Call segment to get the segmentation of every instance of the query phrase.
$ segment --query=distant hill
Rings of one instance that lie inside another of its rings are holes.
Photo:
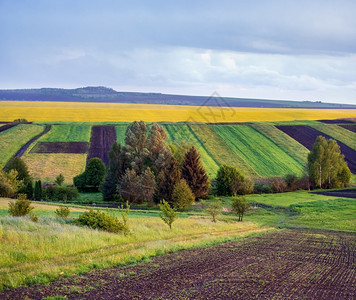
[[[208,96],[199,96],[175,95],[156,93],[119,92],[107,87],[83,87],[85,88],[69,89],[47,88],[33,89],[0,90],[0,101],[44,101],[67,102],[83,102],[126,103],[151,104],[183,105],[208,106],[252,107],[279,108],[315,108],[356,109],[356,105],[342,104],[324,103],[320,101],[291,101],[277,100],[255,99],[220,97],[218,95]]]

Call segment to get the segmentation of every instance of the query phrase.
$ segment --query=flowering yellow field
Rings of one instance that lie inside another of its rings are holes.
[[[12,121],[18,118],[24,118],[30,121],[60,121],[113,122],[131,122],[135,120],[143,120],[149,122],[165,121],[176,122],[184,121],[201,122],[247,122],[270,121],[314,120],[323,119],[350,118],[356,118],[356,110],[352,109],[300,109],[266,108],[210,107],[188,106],[164,105],[142,104],[94,103],[51,102],[0,101],[0,121]]]

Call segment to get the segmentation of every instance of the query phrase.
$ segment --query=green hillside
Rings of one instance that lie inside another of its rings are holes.
[[[39,140],[42,142],[89,142],[90,138],[91,126],[89,125],[81,125],[83,124],[78,125],[74,123],[71,124],[53,125],[50,131]]]
[[[242,156],[258,174],[259,176],[266,177],[284,176],[291,173],[301,175],[303,171],[302,165],[290,156],[269,139],[250,126],[246,125],[218,125],[212,127],[226,142],[230,147],[234,151]]]
[[[274,143],[302,165],[302,166],[306,166],[307,162],[307,158],[309,150],[285,133],[278,129],[274,126],[270,124],[263,124],[257,123],[252,125],[253,129],[254,128],[268,138]]]

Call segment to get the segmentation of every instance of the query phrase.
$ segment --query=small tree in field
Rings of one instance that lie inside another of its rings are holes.
[[[187,208],[191,206],[195,199],[195,197],[193,193],[187,183],[184,179],[181,179],[174,187],[172,195],[172,200],[174,207],[181,210]]]
[[[64,181],[64,176],[61,174],[60,174],[56,177],[55,182],[58,186],[62,186],[62,185]]]
[[[243,216],[245,212],[249,209],[250,205],[248,201],[245,197],[234,197],[232,203],[232,211],[234,211],[238,216],[238,221],[243,221]]]
[[[15,202],[9,202],[9,214],[12,216],[18,217],[19,216],[25,216],[31,213],[31,212],[34,208],[35,207],[31,207],[31,201],[26,198],[26,194],[20,194],[19,193],[18,198]]]
[[[213,202],[209,204],[208,208],[205,210],[206,214],[210,215],[212,218],[212,220],[215,224],[218,215],[220,214],[221,210],[221,201],[216,201],[218,202]]]
[[[161,212],[159,213],[159,217],[168,225],[171,230],[172,228],[172,224],[177,218],[179,214],[179,213],[174,210],[169,204],[169,203],[164,200],[163,199],[160,205],[159,203],[159,205]]]

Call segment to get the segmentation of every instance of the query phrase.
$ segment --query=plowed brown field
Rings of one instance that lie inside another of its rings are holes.
[[[0,299],[41,299],[47,296],[67,296],[71,299],[354,299],[356,292],[355,251],[356,235],[352,234],[289,230],[284,230],[246,239],[239,242],[231,242],[212,247],[182,251],[153,259],[151,262],[127,267],[120,267],[94,271],[74,278],[64,278],[48,285],[39,285],[0,292]]]

